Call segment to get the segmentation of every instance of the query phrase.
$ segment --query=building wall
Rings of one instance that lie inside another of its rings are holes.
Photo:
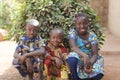
[[[100,22],[104,27],[108,27],[108,10],[109,4],[109,0],[90,0],[90,4],[91,8],[94,8],[92,9],[96,11],[96,12],[100,17]]]
[[[109,28],[112,34],[113,33],[115,35],[120,37],[120,0],[109,0],[109,19],[108,17],[109,22],[108,20]]]

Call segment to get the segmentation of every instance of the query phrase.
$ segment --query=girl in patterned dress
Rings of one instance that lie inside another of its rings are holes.
[[[98,52],[98,42],[96,34],[94,32],[90,32],[88,31],[88,27],[89,27],[91,23],[89,22],[87,14],[83,13],[79,13],[74,16],[75,26],[75,28],[70,31],[69,37],[69,41],[70,47],[73,52],[70,52],[69,56],[68,54],[68,58],[67,61],[70,67],[71,72],[72,76],[72,79],[75,80],[99,80],[103,77],[104,73],[104,65],[103,61],[104,62],[103,58]]]

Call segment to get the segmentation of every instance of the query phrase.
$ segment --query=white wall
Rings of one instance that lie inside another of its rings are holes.
[[[108,21],[108,25],[111,32],[112,33],[117,36],[120,37],[120,0],[109,0],[109,10]]]

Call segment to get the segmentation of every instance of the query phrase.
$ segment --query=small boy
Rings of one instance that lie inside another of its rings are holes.
[[[39,80],[43,80],[42,77],[43,77],[42,72],[42,67],[40,66],[42,66],[41,62],[42,64],[41,60],[42,62],[41,57],[42,59],[45,55],[45,49],[44,47],[45,45],[41,37],[39,36],[38,35],[38,30],[40,25],[38,21],[34,19],[30,19],[26,21],[25,30],[26,28],[26,35],[22,36],[19,41],[15,51],[14,53],[14,57],[13,64],[15,67],[15,69],[16,67],[23,78],[24,76],[24,78],[29,80],[33,80],[34,71],[35,72],[39,73],[38,74],[38,78]]]
[[[47,53],[46,58],[44,62],[45,62],[45,67],[47,71],[47,80],[68,80],[69,69],[66,62],[66,58],[68,54],[68,52],[66,48],[65,47],[62,42],[63,42],[63,31],[61,29],[57,28],[56,28],[52,30],[51,30],[50,34],[48,35],[50,35],[50,39],[47,45],[46,44],[46,49]]]

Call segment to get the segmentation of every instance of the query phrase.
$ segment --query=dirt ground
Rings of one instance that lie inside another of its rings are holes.
[[[120,76],[117,74],[120,74],[120,53],[114,53],[110,54],[112,53],[104,55],[103,54],[105,61],[105,75],[103,79],[101,80],[120,80]]]
[[[13,53],[16,45],[16,43],[12,41],[2,41],[4,42],[0,42],[0,80],[23,80],[20,76],[16,69],[12,66]],[[101,80],[120,80],[120,76],[117,74],[120,74],[120,64],[119,66],[120,62],[120,53],[118,52],[114,53],[107,53],[103,54],[105,61],[105,75],[103,79]]]

